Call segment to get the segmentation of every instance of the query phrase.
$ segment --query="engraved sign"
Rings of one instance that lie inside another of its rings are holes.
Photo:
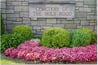
[[[31,17],[44,18],[74,18],[75,7],[74,4],[31,4],[29,7],[29,16]]]

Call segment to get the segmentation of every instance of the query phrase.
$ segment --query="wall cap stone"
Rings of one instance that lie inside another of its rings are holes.
[[[75,0],[29,0],[29,3],[36,4],[75,4]]]

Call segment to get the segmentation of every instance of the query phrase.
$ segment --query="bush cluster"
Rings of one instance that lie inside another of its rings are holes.
[[[45,46],[50,48],[52,47],[56,48],[58,47],[60,48],[65,47],[69,47],[82,46],[86,46],[90,44],[91,43],[96,43],[97,37],[96,33],[91,30],[86,28],[82,28],[77,30],[72,30],[74,31],[69,32],[65,29],[56,27],[52,28],[50,28],[46,30],[43,32],[40,45]],[[25,25],[19,25],[15,27],[14,26],[12,33],[13,34],[5,34],[1,36],[1,49],[0,47],[1,52],[3,52],[8,48],[12,47],[16,47],[20,44],[27,40],[32,39],[32,30],[29,26]]]
[[[88,45],[92,43],[96,43],[97,37],[96,33],[91,30],[87,28],[82,28],[77,30],[73,30],[69,32],[67,30],[60,28],[50,28],[46,30],[45,30],[42,36],[41,45],[48,47],[66,47],[64,46],[68,47],[83,46],[84,46]]]
[[[60,28],[53,27],[55,28],[50,28],[44,31],[42,36],[41,45],[48,47],[61,47],[68,46],[70,42],[69,36],[70,38],[69,33],[67,30]]]
[[[32,37],[32,30],[29,26],[25,25],[19,25],[14,28],[13,29],[13,33],[11,34],[5,34],[1,36],[1,49],[0,47],[1,52],[5,52],[3,51],[6,50],[8,48],[12,47],[16,47],[20,44],[27,40],[31,39]]]

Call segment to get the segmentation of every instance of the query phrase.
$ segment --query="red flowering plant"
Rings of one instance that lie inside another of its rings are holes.
[[[81,62],[85,62],[96,61],[97,59],[97,48],[96,44],[89,45],[84,47],[80,46],[82,47],[77,47],[69,48],[65,47],[61,48],[50,48],[44,47],[39,45],[39,42],[33,41],[27,41],[17,47],[16,49],[14,48],[10,48],[6,49],[4,53],[5,55],[10,57],[13,58],[21,58],[27,60],[31,60],[31,61],[35,60],[39,60],[45,62],[54,62],[58,61],[63,62],[77,62],[77,61]]]
[[[5,50],[4,54],[7,56],[9,56],[11,52],[14,48],[7,48],[9,49]]]

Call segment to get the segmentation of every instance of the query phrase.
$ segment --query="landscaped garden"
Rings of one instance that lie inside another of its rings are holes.
[[[66,63],[67,64],[71,63],[69,64],[78,63],[89,63],[93,62],[96,63],[97,59],[97,34],[93,31],[87,28],[82,28],[75,30],[69,31],[65,29],[56,27],[51,28],[44,30],[43,34],[42,32],[42,37],[35,39],[32,34],[33,33],[31,28],[29,26],[25,25],[18,25],[13,28],[12,33],[8,34],[4,34],[4,32],[1,36],[1,48],[0,48],[2,55],[4,55],[6,57],[14,59],[18,59],[32,62],[39,63],[39,64],[42,63]]]
[[[18,25],[13,28],[11,33],[10,34],[6,34],[4,33],[5,31],[4,25],[2,17],[0,17],[1,19],[1,27],[2,31],[1,33],[1,37],[0,41],[1,41],[0,45],[1,45],[0,49],[2,54],[1,55],[1,61],[0,63],[2,63],[6,62],[6,64],[10,63],[14,64],[21,63],[34,63],[38,64],[43,63],[54,63],[65,64],[82,63],[96,63],[97,59],[97,34],[93,31],[90,29],[86,28],[82,28],[75,30],[68,31],[68,30],[61,28],[55,27],[49,28],[43,31],[42,36],[40,37],[36,37],[36,39],[32,33],[34,33],[33,32],[30,26],[24,25]],[[12,61],[13,60],[15,61]]]

